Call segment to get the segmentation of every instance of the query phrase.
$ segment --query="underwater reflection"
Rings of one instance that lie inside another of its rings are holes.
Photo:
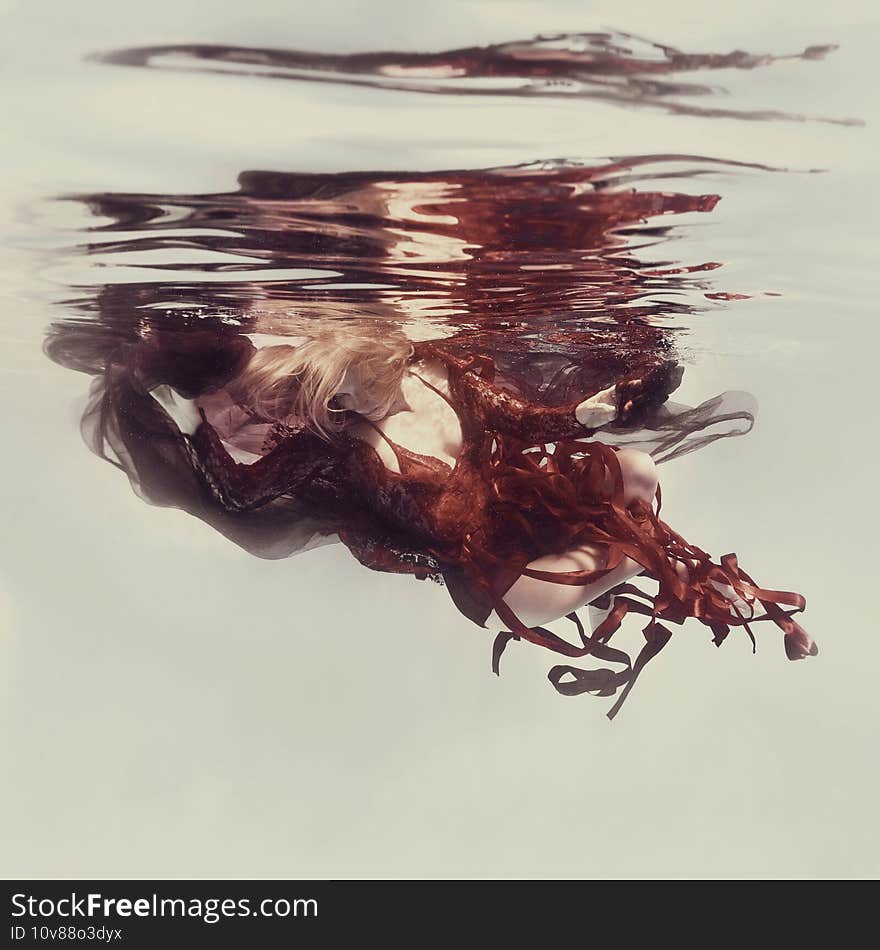
[[[94,55],[93,59],[107,64],[352,85],[412,92],[485,96],[574,98],[661,109],[674,114],[751,120],[811,120],[846,125],[862,125],[858,119],[818,117],[769,109],[737,109],[694,102],[725,94],[723,87],[677,78],[682,74],[724,70],[753,70],[780,62],[820,60],[837,48],[833,45],[813,45],[800,52],[781,55],[753,54],[740,50],[724,53],[689,53],[624,32],[562,33],[558,34],[434,53],[393,51],[336,54],[307,51],[200,44],[183,44],[127,48]]]
[[[711,261],[681,265],[648,256],[662,251],[671,231],[670,217],[710,212],[719,200],[718,194],[686,194],[657,187],[695,179],[709,171],[764,168],[689,156],[662,155],[627,158],[597,166],[554,162],[476,171],[303,174],[244,172],[236,192],[202,195],[97,194],[77,196],[99,219],[68,266],[83,265],[67,279],[70,284],[137,287],[139,307],[227,305],[242,319],[271,326],[271,310],[281,303],[287,328],[294,308],[301,316],[345,317],[354,311],[421,323],[485,326],[492,320],[534,328],[549,319],[592,326],[693,310],[711,289],[704,275],[720,265]],[[79,302],[89,310],[92,295]]]

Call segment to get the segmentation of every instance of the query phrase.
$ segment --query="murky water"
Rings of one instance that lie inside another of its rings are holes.
[[[2,589],[6,863],[7,875],[189,876],[856,876],[876,874],[874,737],[879,709],[869,680],[878,655],[870,607],[877,456],[873,417],[876,108],[870,98],[876,13],[857,3],[765,17],[746,5],[707,20],[695,3],[652,12],[638,3],[585,12],[579,4],[463,3],[436,9],[330,3],[304,17],[277,3],[238,13],[192,4],[154,4],[141,22],[98,1],[68,12],[37,3],[10,4],[4,84],[3,306],[3,381],[8,423]],[[822,646],[817,660],[790,665],[769,633],[754,656],[744,636],[716,651],[699,625],[685,625],[643,679],[625,714],[609,728],[598,700],[560,698],[546,683],[546,657],[511,648],[500,680],[488,673],[491,637],[454,611],[443,588],[364,570],[338,544],[274,562],[252,557],[186,513],[144,505],[120,472],[88,453],[77,430],[93,361],[136,330],[212,324],[271,338],[296,336],[311,320],[383,319],[417,338],[481,333],[512,379],[518,366],[503,341],[528,337],[544,354],[541,379],[522,380],[551,402],[565,392],[567,331],[614,345],[637,322],[685,366],[678,399],[694,404],[725,390],[747,390],[761,406],[755,430],[663,465],[664,508],[676,527],[718,556],[734,548],[753,573],[808,597],[805,624]]]

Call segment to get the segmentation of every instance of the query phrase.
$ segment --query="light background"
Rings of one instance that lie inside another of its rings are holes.
[[[865,2],[710,5],[696,2],[247,3],[2,2],[0,268],[0,398],[4,413],[2,561],[0,565],[1,874],[10,877],[864,877],[878,874],[878,715],[876,353],[876,5]],[[119,473],[87,453],[75,425],[87,379],[50,364],[39,351],[52,300],[65,294],[58,250],[77,241],[45,198],[68,190],[229,191],[241,169],[307,170],[478,167],[554,157],[597,157],[666,150],[826,170],[822,175],[715,176],[697,186],[724,194],[719,209],[679,235],[675,259],[724,261],[717,289],[781,292],[694,318],[684,396],[697,401],[725,388],[749,389],[762,407],[756,431],[664,468],[664,512],[677,529],[716,555],[735,549],[748,570],[769,586],[801,590],[809,597],[805,624],[821,645],[817,660],[788,664],[776,633],[762,628],[756,657],[741,636],[716,651],[700,624],[687,624],[649,668],[618,719],[609,725],[604,700],[560,698],[545,680],[549,655],[512,643],[499,680],[489,673],[490,636],[464,620],[437,586],[368,572],[336,545],[279,563],[253,559],[187,515],[141,504]],[[199,41],[326,50],[447,48],[606,25],[697,51],[786,52],[829,41],[842,45],[829,59],[707,78],[735,91],[726,104],[864,118],[865,128],[678,117],[585,102],[461,99],[317,85],[130,70],[83,63],[88,52],[126,45]]]

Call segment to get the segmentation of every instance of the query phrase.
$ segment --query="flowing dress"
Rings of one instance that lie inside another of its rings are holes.
[[[534,403],[495,381],[496,362],[487,354],[463,354],[441,341],[416,344],[411,361],[440,360],[448,373],[448,395],[435,388],[457,413],[463,442],[454,464],[407,450],[379,430],[397,457],[399,472],[389,470],[371,444],[344,431],[330,442],[304,427],[266,426],[263,448],[248,461],[238,461],[205,408],[251,357],[254,345],[244,336],[188,335],[174,344],[138,345],[112,364],[96,389],[84,425],[91,445],[125,470],[141,495],[153,503],[177,506],[198,515],[255,553],[277,558],[335,536],[368,568],[440,580],[463,615],[482,627],[493,610],[508,628],[497,636],[493,652],[494,670],[508,641],[523,639],[568,658],[593,657],[621,667],[588,670],[556,664],[547,675],[560,693],[621,694],[609,715],[614,717],[643,667],[670,639],[668,625],[695,618],[710,628],[718,646],[733,627],[742,626],[754,643],[752,624],[769,620],[782,629],[787,656],[797,659],[817,652],[813,642],[792,616],[806,606],[802,595],[759,587],[730,553],[716,562],[660,519],[660,490],[653,505],[624,501],[623,478],[611,435],[656,418],[681,376],[676,363],[648,349],[622,362],[604,353],[594,361],[593,386],[573,401],[551,406]],[[568,615],[579,635],[576,644],[543,627],[527,627],[504,602],[504,594],[521,575],[553,583],[586,586],[613,570],[627,556],[659,587],[652,596],[633,584],[618,585],[596,603],[609,613],[589,635],[575,612]],[[202,422],[191,436],[182,434],[149,392],[161,382],[200,402]],[[607,555],[602,570],[557,573],[532,570],[527,565],[545,555],[560,554],[586,544],[599,546]],[[609,383],[614,384],[615,420],[598,432],[579,423],[575,407]],[[627,613],[645,614],[644,646],[634,661],[608,642]],[[694,413],[677,418],[677,432],[701,429],[707,420]]]

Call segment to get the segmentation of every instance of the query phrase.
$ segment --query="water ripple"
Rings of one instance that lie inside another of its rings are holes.
[[[690,53],[624,32],[589,32],[539,36],[533,39],[435,52],[382,51],[342,54],[222,45],[188,44],[135,47],[94,54],[90,59],[108,64],[353,85],[420,93],[489,96],[570,98],[596,100],[620,105],[652,107],[683,115],[758,120],[818,121],[844,125],[863,125],[859,119],[815,116],[772,109],[739,109],[695,102],[725,94],[724,88],[678,77],[682,74],[727,70],[752,70],[781,62],[819,60],[837,48],[833,45],[813,45],[799,52],[780,55],[754,54],[739,50],[726,53]]]

